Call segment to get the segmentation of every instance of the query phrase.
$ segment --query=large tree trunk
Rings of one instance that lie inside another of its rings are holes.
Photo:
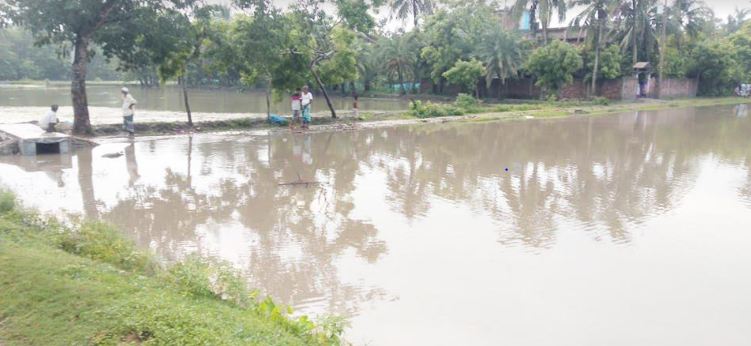
[[[326,101],[328,107],[331,113],[331,117],[333,118],[337,118],[337,116],[334,108],[331,102],[327,92],[323,83],[318,74],[315,70],[314,68],[310,68],[311,72],[315,79],[319,87],[323,94]]]
[[[190,108],[188,94],[186,83],[184,78],[180,77],[179,80],[180,85],[181,83],[185,107],[188,119],[188,126],[193,127],[192,113]]]
[[[417,0],[412,0],[412,4],[413,20],[414,28],[416,29],[418,26],[418,15],[417,4]]]
[[[596,47],[595,54],[595,60],[593,70],[591,90],[592,95],[595,96],[597,95],[597,90],[596,90],[598,74],[600,55],[601,46],[602,26],[602,19],[598,17],[597,37],[595,43]]]
[[[86,82],[87,66],[89,58],[88,51],[89,38],[78,36],[74,43],[74,58],[72,66],[72,75],[71,92],[74,117],[73,133],[79,135],[90,135],[93,133],[91,128],[86,91]]]
[[[538,5],[538,0],[532,0],[532,2],[530,8],[530,30],[532,34],[533,40],[537,40],[537,29],[536,20],[537,22],[536,13]]]
[[[638,15],[637,6],[637,0],[632,0],[633,17],[632,38],[632,60],[634,65],[638,62],[637,39],[637,13]]]

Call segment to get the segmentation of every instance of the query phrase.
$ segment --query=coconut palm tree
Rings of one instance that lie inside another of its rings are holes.
[[[410,66],[412,66],[415,55],[409,49],[404,35],[392,35],[394,36],[382,38],[379,42],[379,47],[384,69],[391,80],[395,77],[400,84],[402,95],[407,93],[404,83],[406,75],[409,71]]]
[[[483,36],[479,43],[477,50],[477,55],[486,67],[486,73],[485,77],[488,88],[490,88],[493,78],[498,78],[503,85],[507,79],[516,77],[524,64],[528,52],[519,38],[512,33],[506,31],[500,26],[494,25],[489,27],[487,32]],[[501,90],[499,86],[499,99]]]
[[[589,32],[587,38],[591,38],[591,43],[594,47],[595,51],[595,58],[592,75],[591,93],[595,94],[596,90],[601,49],[603,45],[607,43],[606,31],[610,21],[620,7],[620,0],[575,0],[571,1],[571,6],[582,6],[582,11],[571,21],[571,26],[579,28],[585,27]]]
[[[391,16],[400,19],[405,19],[411,16],[416,29],[418,26],[418,17],[422,15],[428,15],[433,13],[434,5],[433,0],[391,0],[388,2],[392,12]]]
[[[639,61],[639,46],[647,53],[641,55],[648,57],[650,49],[657,41],[657,30],[659,19],[657,12],[657,0],[627,0],[621,2],[615,13],[613,29],[616,31],[617,37],[620,41],[621,48],[624,53],[630,50],[632,55],[632,63],[635,64]]]
[[[559,21],[565,21],[567,9],[567,5],[565,0],[516,0],[513,7],[512,12],[515,18],[520,19],[526,9],[529,8],[530,20],[530,27],[533,34],[536,34],[537,30],[537,22],[538,18],[542,30],[544,43],[548,42],[547,32],[553,16],[554,11],[557,15]]]
[[[692,38],[697,37],[704,27],[707,22],[712,20],[714,15],[711,9],[707,6],[705,2],[701,0],[674,0],[673,6],[669,6],[668,13],[668,25],[667,29],[675,34],[678,49],[681,49],[683,33]]]

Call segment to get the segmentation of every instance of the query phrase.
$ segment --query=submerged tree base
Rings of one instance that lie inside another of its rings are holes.
[[[9,345],[131,344],[146,342],[155,344],[208,345],[285,345],[338,344],[342,323],[336,322],[323,326],[315,325],[305,317],[293,319],[286,315],[286,311],[269,300],[257,301],[253,293],[245,290],[243,280],[225,275],[227,271],[194,259],[163,270],[148,256],[135,250],[109,226],[100,223],[86,224],[70,229],[26,211],[17,209],[11,195],[0,192],[0,344]],[[223,281],[221,291],[217,291],[216,280]]]

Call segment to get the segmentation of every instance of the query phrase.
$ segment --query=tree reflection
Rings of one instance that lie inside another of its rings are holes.
[[[160,161],[160,143],[137,143],[126,148],[130,192],[109,210],[98,210],[94,199],[90,165],[84,165],[86,157],[79,156],[79,179],[87,215],[112,220],[130,233],[143,247],[150,247],[165,258],[178,258],[187,251],[221,255],[226,246],[239,246],[243,268],[254,284],[290,304],[327,304],[330,311],[356,312],[358,302],[384,293],[376,289],[364,289],[340,279],[337,261],[343,258],[376,264],[389,248],[369,219],[380,215],[358,218],[368,206],[355,206],[354,199],[362,177],[378,177],[383,185],[382,202],[410,223],[429,216],[436,199],[449,200],[491,217],[498,228],[498,242],[534,248],[552,247],[562,230],[582,230],[597,241],[629,242],[634,224],[674,208],[694,183],[702,156],[713,155],[749,166],[751,123],[748,118],[714,118],[698,115],[695,110],[675,110],[658,114],[646,112],[597,118],[574,118],[563,121],[547,121],[400,127],[341,133],[280,135],[236,141],[189,137],[169,141],[180,148],[174,155],[185,161],[175,166]],[[242,235],[240,243],[212,245],[208,238],[229,234]],[[323,183],[315,187],[279,186],[283,182],[295,181],[299,178]],[[163,168],[158,184],[146,177],[145,168]],[[751,197],[751,169],[747,183],[738,193]]]

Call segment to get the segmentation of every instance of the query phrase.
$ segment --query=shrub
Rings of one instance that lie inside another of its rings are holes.
[[[462,93],[458,94],[454,104],[456,107],[464,110],[467,112],[476,112],[481,111],[479,107],[480,103],[477,99],[470,95]]]
[[[6,213],[11,211],[15,209],[16,201],[14,196],[12,193],[5,191],[0,191],[0,214]]]
[[[410,104],[409,111],[411,115],[421,118],[437,117],[448,116],[453,116],[465,114],[463,110],[453,105],[445,104],[437,104],[430,102],[424,102],[417,100],[419,101],[414,101]]]
[[[240,275],[228,263],[216,260],[206,259],[195,257],[190,257],[172,266],[167,273],[167,279],[184,292],[197,297],[214,297],[234,303],[239,306],[246,307],[250,305],[252,297],[246,283],[242,279]]]
[[[608,98],[598,96],[598,97],[593,98],[592,103],[595,105],[605,106],[609,105],[610,101]]]
[[[67,252],[114,265],[122,269],[132,271],[151,272],[154,268],[154,263],[150,257],[138,251],[131,242],[123,238],[119,232],[111,226],[102,222],[86,222],[76,229],[65,229],[58,235],[57,246]]]
[[[536,85],[542,88],[547,92],[551,92],[557,94],[560,88],[572,82],[575,73],[583,67],[583,60],[577,49],[571,45],[554,39],[551,43],[534,51],[527,62],[526,69],[530,73],[536,78]]]

